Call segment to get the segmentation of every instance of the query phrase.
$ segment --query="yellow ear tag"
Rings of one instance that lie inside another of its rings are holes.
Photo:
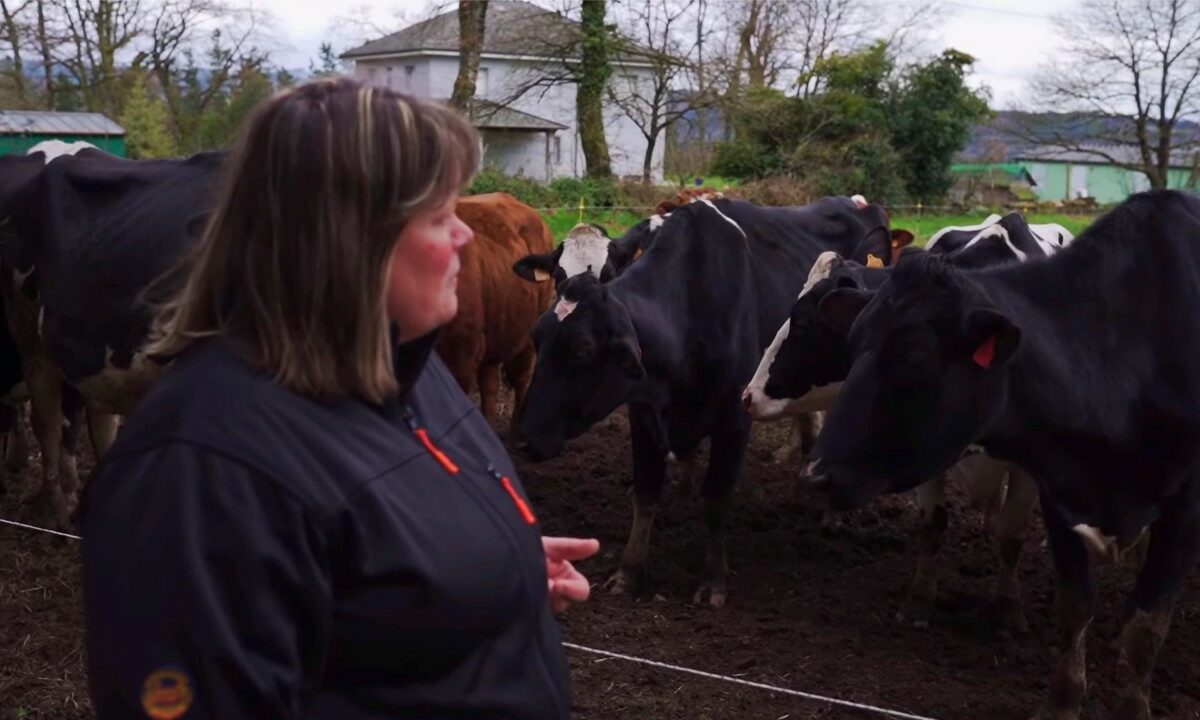
[[[872,254],[868,254],[867,259],[866,267],[871,268],[883,268],[884,264],[881,259]]]

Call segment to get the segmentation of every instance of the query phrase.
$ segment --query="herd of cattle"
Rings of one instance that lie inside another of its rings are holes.
[[[457,211],[477,236],[462,252],[459,316],[440,335],[438,352],[465,391],[478,388],[484,415],[495,423],[500,376],[516,391],[512,430],[519,450],[534,460],[549,458],[623,404],[628,410],[633,462],[633,524],[617,570],[604,585],[615,593],[634,589],[648,560],[652,527],[670,462],[694,460],[699,444],[708,441],[708,462],[701,486],[709,544],[694,601],[722,608],[729,597],[725,543],[731,495],[745,459],[752,421],[790,420],[796,431],[776,459],[806,454],[798,483],[839,512],[861,506],[879,493],[916,490],[921,520],[918,565],[902,618],[927,623],[935,586],[934,560],[947,525],[945,485],[955,482],[988,516],[1002,562],[996,593],[1013,628],[1025,626],[1016,574],[1024,530],[1039,503],[1057,573],[1064,646],[1051,684],[1046,717],[1076,718],[1085,690],[1084,642],[1093,611],[1092,562],[1133,556],[1140,569],[1127,605],[1119,659],[1123,682],[1118,718],[1149,718],[1150,676],[1183,578],[1194,563],[1200,534],[1200,376],[1190,368],[1200,349],[1200,198],[1169,190],[1134,195],[1076,237],[1059,225],[1028,225],[1018,213],[940,231],[922,248],[862,196],[825,198],[801,207],[763,207],[705,190],[683,191],[618,239],[597,225],[579,224],[558,246],[535,210],[502,193],[463,197]],[[0,156],[0,286],[6,322],[0,324],[0,408],[10,469],[24,457],[16,422],[27,399],[42,459],[42,487],[34,497],[40,518],[65,527],[78,485],[73,456],[82,412],[98,456],[117,433],[116,415],[128,414],[164,368],[140,353],[148,325],[145,291],[196,239],[197,220],[207,214],[223,153],[203,153],[184,160],[135,161],[114,157],[83,143],[49,142],[22,156]]]

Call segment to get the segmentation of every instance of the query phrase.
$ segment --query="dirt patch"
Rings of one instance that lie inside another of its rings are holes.
[[[823,529],[819,506],[795,498],[791,485],[797,468],[771,465],[768,455],[784,441],[784,426],[759,425],[736,497],[730,530],[731,598],[725,611],[696,607],[690,602],[703,557],[705,536],[699,497],[682,494],[671,484],[654,529],[649,570],[642,589],[630,596],[611,596],[597,587],[616,567],[630,523],[628,435],[623,413],[615,414],[551,462],[519,467],[547,533],[598,537],[604,545],[599,556],[581,565],[596,586],[592,599],[562,616],[565,637],[572,643],[946,720],[960,718],[1023,719],[1031,715],[1043,698],[1059,640],[1054,612],[1051,567],[1039,519],[1032,523],[1022,562],[1021,584],[1031,628],[1028,636],[1011,638],[1000,632],[989,605],[998,561],[977,514],[963,509],[961,495],[951,489],[951,521],[942,553],[939,602],[930,629],[899,625],[894,618],[915,566],[911,532],[917,516],[911,496],[885,497],[869,508],[845,516],[839,528]],[[83,653],[77,542],[0,526],[0,718],[90,718]],[[576,718],[814,718],[841,719],[877,717],[857,711],[569,650]],[[1193,577],[1185,588],[1153,679],[1155,718],[1200,718],[1200,638],[1197,582]],[[1118,632],[1117,615],[1133,574],[1127,569],[1106,568],[1097,573],[1102,602],[1088,642],[1089,695],[1084,717],[1109,720],[1116,693],[1116,653],[1108,646]],[[21,519],[27,510],[17,500],[33,492],[37,456],[0,501],[0,517]]]

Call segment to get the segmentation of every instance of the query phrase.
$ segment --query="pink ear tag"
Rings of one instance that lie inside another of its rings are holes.
[[[989,368],[994,359],[995,351],[996,335],[991,335],[979,346],[973,355],[973,359],[976,364],[985,369]]]

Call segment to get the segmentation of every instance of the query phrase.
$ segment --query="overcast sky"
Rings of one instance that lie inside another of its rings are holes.
[[[1000,109],[1008,108],[1027,99],[1027,81],[1040,65],[1048,61],[1062,39],[1055,33],[1054,15],[1072,9],[1079,0],[947,0],[936,24],[927,29],[932,51],[951,46],[976,57],[974,85],[988,85],[992,89],[993,107]],[[305,68],[316,55],[322,39],[334,39],[337,50],[344,50],[349,38],[343,28],[341,38],[333,35],[338,19],[351,16],[382,29],[398,30],[410,21],[424,17],[432,3],[428,0],[351,0],[345,4],[332,0],[253,0],[274,14],[277,63],[292,68]],[[714,0],[710,7],[718,11],[720,0]]]

